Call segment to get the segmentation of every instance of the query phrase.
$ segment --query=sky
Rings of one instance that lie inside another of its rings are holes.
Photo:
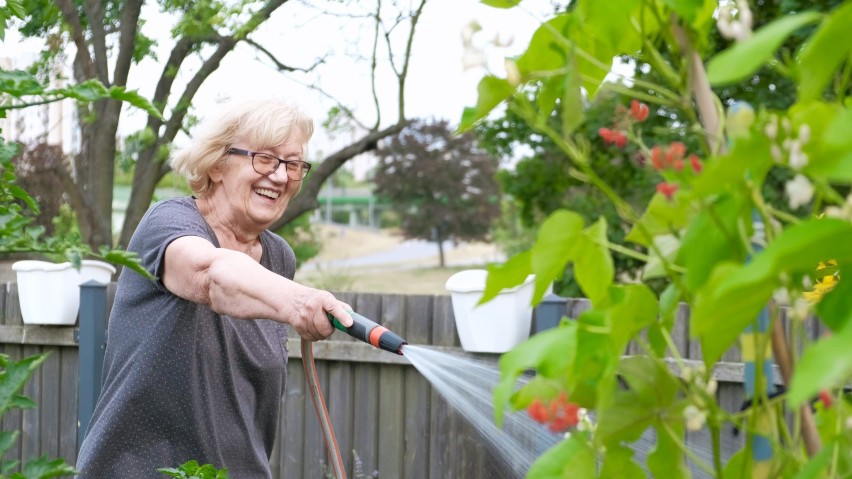
[[[429,0],[417,28],[405,97],[407,117],[442,117],[456,125],[464,107],[475,104],[477,83],[486,72],[485,68],[463,69],[462,60],[464,53],[461,31],[474,20],[483,28],[474,38],[475,44],[486,52],[488,71],[503,76],[503,58],[523,51],[534,31],[551,8],[548,0],[524,0],[522,9],[505,10],[489,7],[474,0]],[[303,0],[292,0],[281,7],[252,37],[290,65],[309,66],[323,52],[333,52],[315,78],[303,81],[316,82],[337,99],[354,108],[357,116],[367,123],[373,122],[375,117],[366,62],[352,59],[352,53],[369,49],[369,34],[364,32],[365,24],[322,16],[307,6]],[[277,72],[248,45],[240,45],[222,63],[221,67],[207,79],[193,101],[194,113],[201,117],[214,113],[223,99],[266,94],[279,94],[293,96],[313,113],[318,123],[323,120],[333,101]],[[172,43],[168,38],[172,20],[149,5],[142,14],[148,19],[142,27],[144,34],[164,40],[155,52],[160,59],[166,59]],[[151,60],[147,60],[131,72],[128,87],[150,97],[162,66]],[[397,95],[393,77],[383,74],[379,86],[382,109],[382,124],[386,126],[396,121]],[[327,154],[346,143],[350,138],[329,136],[320,127],[310,147],[318,155]],[[37,51],[42,46],[36,42],[21,42],[11,30],[2,45],[2,57]],[[144,115],[129,109],[122,121],[121,133],[133,131],[143,124]],[[496,36],[504,43],[511,38],[511,45],[500,48],[489,43]]]

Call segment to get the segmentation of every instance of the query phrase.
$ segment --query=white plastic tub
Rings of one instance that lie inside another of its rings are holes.
[[[458,335],[463,349],[472,352],[504,353],[528,338],[530,334],[532,311],[531,301],[534,290],[534,275],[529,275],[523,284],[511,289],[505,289],[489,302],[476,306],[485,290],[487,270],[464,270],[453,275],[446,281],[445,288],[450,292]]]
[[[94,260],[83,260],[79,271],[68,262],[56,263],[34,260],[22,260],[11,265],[17,276],[18,295],[24,324],[61,325],[75,325],[79,310],[80,284],[92,280],[107,284],[116,270],[111,264]]]

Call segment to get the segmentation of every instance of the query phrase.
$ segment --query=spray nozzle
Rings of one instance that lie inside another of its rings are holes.
[[[377,348],[401,355],[401,347],[408,343],[399,336],[386,328],[353,311],[348,311],[353,319],[353,325],[347,328],[335,317],[326,311],[326,314],[333,324],[335,328],[357,339],[372,345]]]

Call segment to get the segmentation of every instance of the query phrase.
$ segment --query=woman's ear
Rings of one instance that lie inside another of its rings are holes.
[[[213,183],[221,182],[224,176],[224,171],[226,167],[226,163],[220,161],[215,165],[208,171],[208,175],[210,179]]]

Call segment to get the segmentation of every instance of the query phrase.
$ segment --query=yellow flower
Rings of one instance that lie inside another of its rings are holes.
[[[839,276],[836,274],[830,274],[816,279],[816,283],[813,290],[804,292],[803,295],[807,300],[813,303],[817,303],[821,301],[824,295],[832,290],[839,280]],[[830,267],[837,266],[836,260],[830,260],[826,263],[820,262],[817,267],[817,271]]]

